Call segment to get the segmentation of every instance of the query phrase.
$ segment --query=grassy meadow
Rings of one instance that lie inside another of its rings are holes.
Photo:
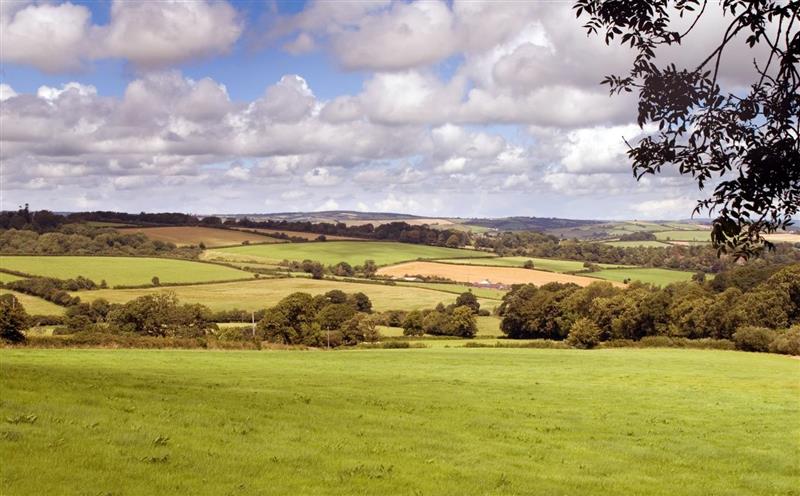
[[[317,352],[232,352],[144,350],[0,350],[0,457],[0,492],[20,496],[50,494],[198,495],[335,494],[468,494],[695,495],[722,494],[755,495],[800,493],[800,361],[782,356],[714,351],[649,349],[571,350],[454,349]]]
[[[105,278],[109,286],[149,284],[154,276],[158,277],[161,283],[192,283],[209,281],[230,280],[254,277],[251,273],[225,266],[181,260],[152,258],[81,256],[2,256],[2,268],[39,276],[44,276],[65,279],[83,276],[93,280],[98,283]]]
[[[657,239],[663,241],[683,241],[706,242],[710,242],[710,230],[674,230],[672,231],[662,231],[654,233]]]
[[[11,274],[0,272],[0,283],[5,283],[14,281],[22,279],[22,277],[16,276]]]
[[[389,265],[408,260],[465,257],[489,257],[493,255],[487,253],[473,250],[459,249],[391,242],[361,241],[327,241],[289,244],[255,245],[224,248],[218,251],[270,261],[294,260],[299,261],[306,259],[320,262],[326,265],[331,265],[344,261],[353,266],[361,265],[369,258],[379,265]]]
[[[603,243],[612,246],[625,248],[636,247],[648,247],[663,248],[671,246],[667,243],[659,241],[647,240],[642,241],[610,241]]]
[[[38,297],[18,292],[3,288],[0,288],[0,294],[13,294],[25,309],[29,315],[60,315],[64,313],[65,307],[60,306]]]
[[[173,291],[183,303],[201,303],[214,310],[227,310],[236,308],[252,311],[266,308],[274,305],[283,298],[294,292],[306,292],[313,295],[321,294],[334,289],[339,289],[349,293],[362,292],[369,296],[375,310],[408,310],[432,308],[439,303],[449,304],[454,302],[457,295],[451,292],[423,288],[355,283],[297,277],[297,278],[263,279],[227,283],[177,286],[168,288],[113,289],[73,292],[84,301],[91,301],[102,297],[113,303],[124,303],[142,295],[163,291]],[[500,301],[480,299],[481,303],[490,309],[497,305]]]
[[[672,283],[689,281],[693,275],[693,272],[658,268],[643,268],[633,267],[622,269],[609,269],[591,273],[590,276],[605,280],[616,282],[622,282],[627,279],[631,281],[638,281],[653,284],[659,286],[665,286]]]

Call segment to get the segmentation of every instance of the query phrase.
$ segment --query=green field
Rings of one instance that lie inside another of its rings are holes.
[[[375,310],[408,310],[432,308],[439,303],[449,304],[454,302],[457,295],[447,292],[428,289],[377,284],[360,284],[300,277],[296,278],[265,279],[227,283],[179,286],[167,288],[115,289],[73,292],[84,301],[91,301],[98,298],[104,298],[113,303],[122,303],[146,294],[162,291],[173,291],[183,303],[201,303],[215,310],[240,309],[253,311],[266,308],[274,305],[283,298],[294,292],[306,292],[312,294],[321,294],[334,289],[340,289],[348,293],[363,292],[371,298]],[[499,301],[480,299],[481,304],[492,309]]]
[[[6,273],[0,272],[0,283],[5,283],[14,281],[22,279],[21,277]]]
[[[626,279],[663,286],[676,282],[690,281],[694,272],[655,268],[631,268],[629,269],[613,269],[603,270],[587,274],[589,276],[611,281],[622,282]]]
[[[643,241],[612,241],[603,243],[612,246],[627,248],[628,247],[649,247],[664,248],[670,246],[669,244],[658,241],[647,240]]]
[[[150,258],[73,256],[2,256],[2,268],[30,274],[65,279],[80,276],[86,277],[98,283],[105,279],[110,286],[148,284],[154,276],[159,277],[161,283],[189,283],[209,281],[242,279],[252,277],[253,274],[228,267],[212,264],[170,259]]]
[[[450,349],[320,352],[234,352],[127,350],[0,350],[2,400],[0,404],[0,493],[19,496],[48,494],[201,495],[331,494],[443,494],[620,495],[798,494],[800,467],[800,361],[782,356],[697,350],[519,350]]]
[[[563,260],[528,257],[496,257],[496,258],[462,260],[440,260],[440,262],[457,264],[482,265],[505,267],[521,267],[529,260],[533,261],[535,269],[543,270],[560,273],[575,272],[584,270],[584,262],[580,261]],[[596,264],[601,267],[608,268],[623,267],[619,265],[607,264]]]
[[[457,295],[466,292],[471,292],[480,298],[485,298],[490,299],[501,300],[507,291],[489,288],[484,288],[469,286],[463,284],[447,283],[413,282],[397,281],[396,285],[400,286],[417,287],[452,293]]]
[[[332,241],[330,242],[317,242],[282,244],[240,246],[220,249],[215,251],[251,256],[270,261],[292,260],[299,261],[306,259],[318,261],[326,265],[331,265],[344,261],[354,266],[363,264],[365,260],[372,259],[379,265],[388,265],[410,260],[466,257],[488,257],[493,255],[473,250],[447,248],[403,243],[358,241]]]
[[[26,312],[30,315],[60,315],[64,313],[65,308],[38,297],[2,288],[0,288],[0,294],[13,294],[22,305]]]
[[[675,230],[671,231],[662,231],[654,233],[658,240],[683,241],[689,241],[710,242],[710,230]]]

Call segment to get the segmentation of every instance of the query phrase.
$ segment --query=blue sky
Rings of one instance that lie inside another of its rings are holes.
[[[523,2],[235,2],[197,0],[188,2],[15,2],[0,6],[0,125],[3,209],[28,201],[36,208],[60,210],[107,209],[213,213],[340,209],[401,212],[435,216],[492,216],[525,215],[591,218],[688,218],[698,193],[692,182],[671,173],[637,182],[632,177],[623,141],[644,135],[635,124],[635,100],[631,97],[610,98],[598,82],[606,73],[626,70],[631,53],[587,37],[565,3]]]

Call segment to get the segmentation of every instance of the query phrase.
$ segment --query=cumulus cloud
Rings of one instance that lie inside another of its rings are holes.
[[[0,10],[0,45],[4,46],[0,53],[3,61],[32,66],[46,72],[56,73],[81,69],[86,61],[107,58],[123,58],[144,69],[160,68],[194,59],[225,53],[230,50],[245,29],[235,9],[225,1],[218,0],[139,2],[116,0],[112,3],[109,23],[105,25],[92,24],[91,13],[88,8],[68,2],[57,5],[45,3],[28,5],[10,2]]]

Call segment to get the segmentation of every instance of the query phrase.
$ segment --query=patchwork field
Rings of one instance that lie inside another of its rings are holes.
[[[266,236],[233,230],[204,227],[184,226],[176,227],[154,227],[126,229],[121,232],[139,232],[154,240],[173,243],[179,246],[196,245],[202,243],[208,247],[214,247],[236,245],[246,242],[253,243],[271,243],[280,242],[280,240]]]
[[[498,257],[494,258],[463,260],[438,260],[436,262],[475,265],[482,265],[504,267],[521,267],[529,260],[534,263],[534,268],[537,269],[563,273],[568,272],[572,272],[584,270],[584,262],[567,260],[548,259],[531,257]],[[623,266],[611,264],[596,264],[601,267],[608,268],[623,267]]]
[[[66,307],[61,307],[41,298],[18,292],[2,288],[0,288],[0,294],[13,294],[22,305],[27,313],[30,315],[60,315],[64,313]]]
[[[20,496],[50,494],[191,494],[195,495],[338,494],[646,494],[656,496],[726,494],[797,494],[800,465],[800,361],[773,355],[691,350],[517,350],[457,349],[400,350],[302,353],[100,350],[0,350],[2,401],[0,407],[1,492]]]
[[[162,283],[188,283],[229,280],[251,278],[254,274],[232,268],[213,264],[171,259],[116,257],[67,256],[3,256],[1,263],[3,268],[39,276],[44,276],[65,279],[80,276],[86,277],[98,283],[102,280],[106,280],[109,286],[149,284],[153,277],[157,276]]]
[[[627,279],[633,281],[638,281],[653,284],[659,286],[664,286],[676,282],[682,282],[691,280],[693,273],[688,271],[684,271],[655,268],[627,268],[625,269],[615,269],[603,270],[591,273],[591,276],[606,280],[618,282],[622,282]]]
[[[252,257],[266,261],[278,262],[284,260],[300,261],[307,259],[320,262],[326,265],[331,265],[344,261],[354,266],[363,264],[368,259],[374,260],[377,265],[388,265],[408,260],[465,257],[488,257],[493,255],[473,250],[447,248],[403,243],[366,241],[332,241],[330,242],[318,242],[244,246],[224,248],[217,251]]]
[[[160,291],[173,291],[183,303],[202,303],[214,310],[240,309],[253,311],[266,308],[275,304],[281,299],[294,292],[306,292],[312,294],[321,294],[334,289],[340,289],[349,293],[362,292],[368,295],[372,301],[374,310],[407,310],[433,308],[440,302],[447,304],[454,302],[457,296],[453,293],[413,287],[394,286],[375,284],[348,283],[299,277],[299,278],[265,279],[227,283],[172,287],[168,288],[151,288],[116,290],[112,289],[74,292],[84,301],[92,301],[98,298],[104,298],[113,303],[122,303],[143,295]],[[479,300],[491,309],[500,302],[494,300]]]
[[[473,265],[459,265],[448,263],[424,262],[409,262],[402,264],[380,268],[377,274],[392,277],[401,277],[418,275],[428,277],[443,277],[454,281],[474,283],[488,278],[492,283],[515,284],[530,283],[540,285],[551,282],[574,283],[584,287],[597,280],[589,277],[527,269],[507,267],[492,267]]]

